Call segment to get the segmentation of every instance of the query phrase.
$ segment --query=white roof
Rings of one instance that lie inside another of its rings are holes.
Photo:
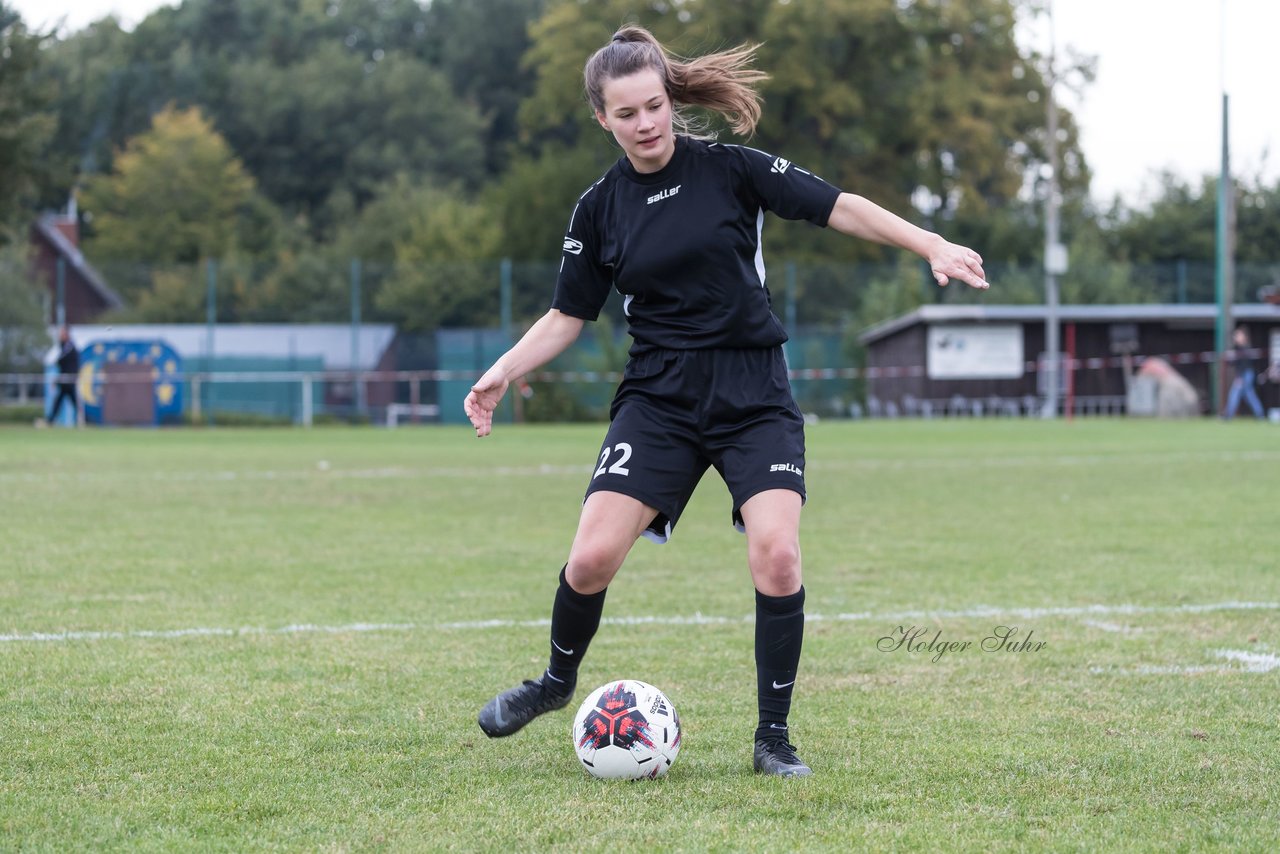
[[[358,366],[352,364],[352,326],[348,324],[218,324],[213,327],[213,353],[215,357],[322,358],[325,370],[372,369],[379,361],[395,337],[395,327],[390,324],[363,324],[357,327]],[[209,353],[209,326],[205,324],[148,324],[98,325],[82,324],[69,326],[73,343],[82,351],[88,343],[124,340],[163,340],[182,357],[202,357]]]
[[[980,304],[929,304],[871,327],[860,334],[858,339],[866,345],[916,324],[959,322],[1045,322],[1047,308],[1042,304],[1020,305]],[[1091,304],[1087,305],[1061,305],[1058,310],[1059,322],[1212,322],[1218,312],[1215,304]],[[1254,303],[1238,303],[1231,308],[1234,321],[1253,320],[1280,320],[1280,309],[1273,305]]]

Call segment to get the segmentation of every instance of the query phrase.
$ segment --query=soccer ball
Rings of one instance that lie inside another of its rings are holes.
[[[681,730],[679,718],[670,700],[656,687],[638,680],[618,680],[599,687],[584,700],[575,717],[572,733],[575,751],[584,768],[593,776],[604,779],[653,779],[666,773],[677,757],[681,742]]]

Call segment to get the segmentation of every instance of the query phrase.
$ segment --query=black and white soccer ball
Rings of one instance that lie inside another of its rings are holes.
[[[675,707],[662,691],[647,683],[637,680],[617,680],[599,687],[585,699],[575,716],[572,733],[574,748],[583,767],[593,776],[604,779],[651,779],[664,775],[675,761],[681,747],[681,726]]]

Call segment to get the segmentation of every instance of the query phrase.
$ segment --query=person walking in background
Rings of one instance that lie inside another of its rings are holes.
[[[1242,326],[1237,326],[1233,333],[1233,346],[1231,351],[1235,376],[1229,391],[1227,404],[1222,416],[1226,421],[1234,418],[1242,398],[1246,400],[1258,419],[1265,418],[1264,409],[1256,391],[1257,370],[1255,361],[1250,352],[1250,344],[1247,330]]]
[[[588,100],[601,127],[611,134],[625,155],[579,198],[564,236],[562,262],[549,311],[474,384],[463,405],[479,437],[491,433],[493,413],[509,384],[563,352],[599,313],[611,289],[619,290],[634,345],[610,410],[610,426],[594,462],[577,529],[552,605],[549,664],[544,673],[496,696],[478,714],[479,727],[490,737],[510,736],[539,715],[565,707],[573,695],[580,663],[600,623],[607,588],[639,537],[666,543],[702,475],[713,466],[732,493],[731,521],[746,535],[747,563],[755,589],[755,654],[758,714],[752,761],[756,772],[789,777],[811,774],[790,740],[788,722],[805,624],[798,523],[806,494],[804,420],[792,396],[782,347],[788,336],[772,309],[760,250],[765,211],[914,252],[926,260],[940,286],[955,278],[979,289],[988,287],[979,254],[911,224],[862,197],[845,192],[784,158],[739,145],[719,144],[696,132],[681,108],[694,105],[720,113],[745,137],[753,133],[762,110],[755,84],[767,76],[749,67],[757,47],[747,46],[686,60],[676,58],[640,26],[625,26],[588,60],[584,72]]]
[[[63,401],[68,400],[71,404],[73,425],[78,425],[79,415],[76,391],[76,380],[79,369],[79,353],[72,340],[68,328],[64,326],[59,332],[58,377],[58,389],[49,418],[49,424],[56,424]]]

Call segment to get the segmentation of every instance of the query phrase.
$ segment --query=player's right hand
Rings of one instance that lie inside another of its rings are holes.
[[[509,382],[502,371],[495,366],[479,379],[464,400],[464,409],[476,432],[478,438],[491,434],[493,413],[508,388]]]

